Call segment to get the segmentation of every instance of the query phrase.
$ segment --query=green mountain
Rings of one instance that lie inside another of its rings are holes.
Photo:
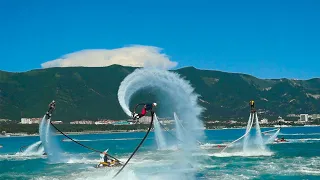
[[[55,119],[67,121],[85,119],[123,119],[127,118],[118,102],[117,93],[121,81],[129,74],[136,69],[132,67],[125,67],[118,65],[113,65],[108,67],[100,67],[90,68],[79,67],[57,68],[42,69],[19,73],[15,73],[0,71],[0,118],[13,119],[19,120],[22,117],[41,117],[47,110],[49,102],[54,99],[57,103],[57,108],[54,115]],[[257,108],[260,112],[270,116],[286,115],[292,113],[319,113],[320,109],[320,78],[305,80],[277,79],[259,79],[249,75],[236,73],[230,73],[208,70],[201,70],[191,67],[174,70],[190,81],[196,92],[202,96],[199,99],[199,104],[206,108],[202,116],[206,119],[212,119],[226,117],[247,117],[249,110],[248,102],[252,99],[255,100]],[[150,94],[147,93],[143,95],[144,99],[149,99]],[[138,97],[134,101],[139,102]]]

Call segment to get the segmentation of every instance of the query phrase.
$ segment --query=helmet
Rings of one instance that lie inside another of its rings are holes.
[[[52,102],[55,103],[54,99]]]
[[[157,106],[157,103],[153,103],[153,106]]]

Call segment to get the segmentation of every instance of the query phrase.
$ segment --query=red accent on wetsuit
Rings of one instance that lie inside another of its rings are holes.
[[[146,113],[147,112],[145,108],[143,108],[141,112],[141,116],[142,114],[144,116]]]

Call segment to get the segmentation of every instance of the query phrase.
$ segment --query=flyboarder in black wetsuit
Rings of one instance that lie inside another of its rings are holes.
[[[46,111],[47,119],[51,118],[52,114],[52,113],[55,109],[56,104],[54,100],[49,104],[49,108],[47,112]]]

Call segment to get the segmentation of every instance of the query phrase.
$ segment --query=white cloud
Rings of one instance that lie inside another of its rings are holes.
[[[109,66],[115,64],[126,66],[139,67],[154,67],[164,69],[170,69],[176,67],[178,63],[170,60],[166,54],[161,53],[162,49],[157,47],[151,46],[135,45],[116,49],[88,49],[64,55],[60,58],[46,62],[41,64],[42,68],[59,67],[69,67],[73,66],[92,67],[96,67]]]

